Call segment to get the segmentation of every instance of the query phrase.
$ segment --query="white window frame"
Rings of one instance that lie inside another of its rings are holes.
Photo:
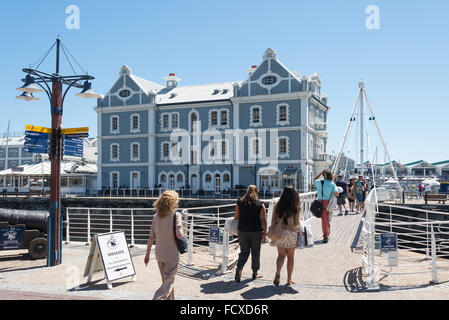
[[[138,176],[137,184],[138,186],[133,188],[138,189],[142,186],[140,186],[141,182],[141,172],[139,171],[131,171],[130,174],[130,185],[129,183],[130,188],[132,188],[133,176],[133,174],[137,173],[138,174],[137,178]]]
[[[120,117],[117,115],[111,115],[110,118],[110,134],[119,134],[120,132]],[[114,130],[113,127],[113,119],[116,118],[117,120],[117,129]]]
[[[110,171],[110,188],[113,189],[114,189],[113,182],[113,175],[116,174],[117,176],[117,188],[116,186],[117,190],[120,186],[120,172],[116,171],[112,171],[111,173]]]
[[[161,142],[161,152],[160,157],[162,161],[168,161],[170,158],[171,149],[170,144],[172,144],[168,141],[163,141],[165,142]],[[168,145],[168,156],[165,156],[164,153],[164,145]]]
[[[289,112],[290,108],[288,104],[286,103],[281,103],[283,104],[278,104],[276,107],[276,125],[282,126],[291,124],[290,123]],[[280,120],[280,108],[283,106],[287,107],[286,108],[286,120]]]
[[[191,133],[193,132],[192,119],[193,114],[196,114],[197,118],[197,126],[200,125],[200,119],[199,112],[196,110],[194,109],[189,113],[188,118],[189,123],[188,124],[189,132]],[[201,131],[201,128],[199,128],[199,131]]]
[[[209,122],[209,128],[222,129],[226,129],[230,128],[230,110],[226,109],[228,108],[223,108],[221,109],[210,109],[209,112],[209,119],[208,124]],[[221,116],[222,112],[226,112],[226,124],[222,125],[221,122]],[[217,124],[212,124],[212,113],[215,112],[217,113]]]
[[[165,188],[167,188],[168,184],[168,173],[164,171],[160,172],[158,179],[158,185],[162,185]],[[165,175],[165,180],[166,178],[165,182],[161,182],[163,181],[161,179],[163,175]]]
[[[180,113],[178,112],[173,112],[171,113],[170,114],[170,129],[178,129],[180,126]],[[177,124],[178,125],[174,126],[173,121],[173,117],[176,116],[177,118]]]
[[[130,132],[133,133],[140,133],[141,131],[141,124],[140,115],[138,114],[132,114],[130,117]],[[134,128],[133,125],[134,125],[133,118],[136,117],[137,117],[137,128]]]
[[[120,160],[120,145],[117,143],[112,143],[110,146],[110,161],[113,162],[119,162]],[[116,147],[117,145],[117,157],[114,157],[113,150],[115,145]]]
[[[252,127],[259,127],[263,125],[262,120],[262,106],[258,105],[253,105],[255,106],[250,107],[250,121],[249,126]],[[259,122],[254,122],[254,120],[253,113],[255,109],[259,109]]]
[[[165,112],[161,114],[160,119],[160,123],[161,131],[164,132],[170,131],[171,125],[171,118],[170,113],[167,113]],[[168,118],[167,127],[164,127],[164,116],[167,116]]]
[[[250,139],[250,144],[249,149],[251,158],[255,159],[260,157],[262,148],[262,139],[258,137],[254,137]],[[255,142],[258,141],[258,153],[256,153],[255,146]]]
[[[278,136],[277,147],[277,153],[279,158],[288,158],[290,157],[289,148],[289,137],[285,136],[280,136],[279,138]],[[285,139],[286,141],[286,151],[285,153],[281,153],[280,150],[280,143],[281,139]]]
[[[141,156],[140,158],[141,152],[141,146],[139,142],[132,142],[130,146],[130,158],[131,162],[137,162],[141,161]],[[136,157],[134,157],[133,146],[134,146],[137,145],[138,151],[138,156]]]

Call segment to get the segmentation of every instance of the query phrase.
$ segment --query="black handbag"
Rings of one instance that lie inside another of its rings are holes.
[[[323,209],[323,205],[321,201],[319,200],[315,200],[312,204],[310,208],[310,210],[312,213],[316,218],[320,218],[322,217]],[[322,197],[324,197],[324,181],[320,181],[322,182]]]
[[[175,212],[174,216],[173,229],[175,241],[179,251],[181,255],[187,252],[188,250],[188,246],[187,242],[184,237],[182,239],[178,239],[177,235],[176,234],[176,218],[177,214]]]

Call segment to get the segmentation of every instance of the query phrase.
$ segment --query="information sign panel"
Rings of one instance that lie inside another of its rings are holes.
[[[23,243],[24,227],[3,227],[1,228],[0,229],[0,250],[14,250],[23,249]]]
[[[381,234],[381,251],[384,252],[389,252],[396,251],[398,250],[397,241],[397,235],[396,233],[393,233],[389,234]]]

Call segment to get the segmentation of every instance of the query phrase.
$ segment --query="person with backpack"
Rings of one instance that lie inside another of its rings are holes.
[[[317,191],[317,199],[321,202],[323,206],[323,210],[321,218],[322,222],[323,243],[328,243],[330,234],[330,214],[328,210],[329,202],[333,195],[338,198],[339,193],[335,184],[333,181],[333,175],[331,171],[327,169],[325,169],[315,177],[315,184]],[[320,179],[321,176],[324,179]]]
[[[337,203],[339,210],[339,216],[343,216],[342,210],[342,206],[344,207],[345,211],[345,215],[347,215],[348,211],[346,207],[346,199],[349,194],[349,190],[348,183],[344,180],[342,175],[338,175],[335,183],[337,187],[341,187],[343,189],[343,193],[339,193],[339,197],[337,199]]]
[[[277,247],[278,255],[276,262],[276,274],[273,282],[275,286],[279,286],[281,277],[280,274],[286,258],[287,258],[287,285],[291,285],[295,283],[292,279],[292,275],[294,266],[294,258],[300,224],[300,200],[298,192],[292,187],[289,186],[284,188],[280,198],[273,209],[271,225],[272,226],[281,219],[282,221],[282,230],[280,239],[271,241],[271,245]]]
[[[242,198],[238,200],[235,210],[234,219],[239,221],[238,226],[238,238],[240,246],[240,251],[235,276],[235,281],[239,283],[241,280],[242,270],[248,259],[250,254],[252,258],[251,262],[252,274],[252,278],[253,280],[264,277],[258,273],[260,266],[260,260],[261,244],[266,241],[267,228],[266,213],[266,209],[263,203],[258,200],[258,189],[254,184],[248,187],[247,192]]]

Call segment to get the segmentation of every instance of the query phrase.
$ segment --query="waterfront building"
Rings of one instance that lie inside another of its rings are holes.
[[[3,170],[23,165],[29,164],[35,161],[39,155],[35,155],[24,151],[24,145],[25,139],[24,135],[20,135],[7,138],[6,137],[0,141],[0,170]]]
[[[18,150],[19,157],[8,160],[9,168],[5,170],[0,170],[0,189],[4,190],[8,193],[13,194],[17,193],[22,194],[27,194],[30,190],[35,191],[50,191],[50,185],[51,165],[47,154],[28,154],[23,151],[25,138],[19,137],[10,138],[8,150],[14,149]],[[83,158],[68,156],[64,156],[61,166],[61,191],[62,195],[83,195],[96,193],[97,161],[97,153],[96,138],[92,139],[83,139],[84,145]],[[16,155],[16,153],[9,153],[9,155]]]
[[[98,188],[148,188],[185,189],[221,192],[234,188],[257,184],[260,189],[269,190],[281,189],[286,185],[292,185],[301,190],[309,190],[314,176],[317,172],[330,166],[331,160],[327,152],[327,122],[329,109],[327,96],[322,93],[322,83],[317,73],[303,77],[297,72],[293,72],[282,63],[273,49],[267,49],[260,64],[250,67],[246,80],[211,84],[180,86],[181,79],[171,72],[163,85],[135,76],[129,66],[122,66],[118,79],[103,99],[99,99],[96,109],[98,122]],[[186,136],[188,149],[175,137],[180,131]],[[181,161],[173,161],[173,157],[182,157]]]

